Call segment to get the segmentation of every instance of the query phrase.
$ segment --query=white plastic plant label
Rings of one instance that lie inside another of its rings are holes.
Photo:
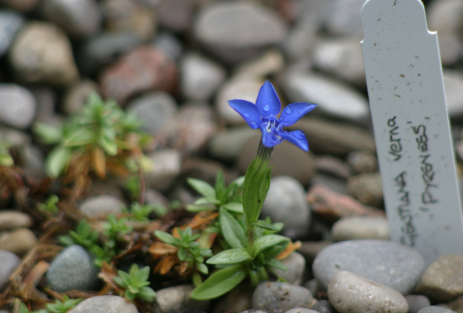
[[[388,220],[390,226],[391,240],[416,248],[423,255],[427,265],[443,254],[454,253],[463,254],[463,224],[452,143],[445,99],[441,64],[436,33],[428,31],[423,3],[418,0],[367,0],[363,7],[362,16],[364,38],[362,45],[368,91]]]

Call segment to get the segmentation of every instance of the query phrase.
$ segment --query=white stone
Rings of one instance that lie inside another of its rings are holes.
[[[85,199],[79,206],[81,211],[87,215],[91,217],[95,217],[101,215],[117,214],[122,212],[122,208],[126,205],[121,201],[113,196],[105,195],[100,195],[91,198]]]
[[[380,313],[384,312],[393,313],[406,313],[408,310],[408,304],[405,298],[398,292],[390,288],[367,279],[359,275],[346,271],[341,271],[332,278],[328,286],[328,297],[330,302],[339,313],[349,313],[353,312],[362,313]]]
[[[36,101],[32,94],[26,89],[17,85],[12,85],[0,84],[0,121],[11,126],[24,129],[30,126],[36,114]]]
[[[152,160],[153,166],[153,171],[146,173],[146,180],[149,186],[152,188],[162,192],[167,191],[173,184],[177,178],[181,171],[182,162],[182,158],[180,152],[176,150],[172,149],[168,149],[157,152],[155,152],[147,156]]]
[[[387,220],[383,218],[375,217],[360,216],[358,217],[349,217],[343,218],[336,222],[333,226],[331,231],[334,241],[359,240],[360,239],[382,239],[386,240],[389,239],[389,229],[388,225]]]

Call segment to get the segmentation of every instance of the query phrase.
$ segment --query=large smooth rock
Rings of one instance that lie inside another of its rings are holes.
[[[389,226],[387,221],[385,218],[377,217],[357,216],[359,217],[347,217],[341,219],[334,224],[331,230],[332,236],[334,241],[360,240],[361,239],[376,239],[389,240]]]
[[[117,214],[122,212],[122,207],[125,207],[125,204],[120,200],[115,197],[108,195],[101,195],[85,199],[79,206],[80,210],[85,214],[91,217],[94,217],[102,215]]]
[[[439,258],[430,265],[428,267],[424,272],[416,288],[416,293],[427,296],[432,302],[443,302],[454,299],[459,296],[463,295],[463,256],[455,254],[447,254]]]
[[[73,245],[64,249],[51,263],[45,277],[52,290],[58,292],[64,292],[72,290],[80,290],[85,291],[94,289],[99,285],[100,281],[98,277],[99,269],[95,266],[91,257],[80,245]]]
[[[27,214],[21,212],[9,210],[3,210],[5,211],[0,211],[0,232],[5,231],[12,230],[17,228],[24,227],[26,228],[32,226],[33,222],[32,218]]]
[[[34,96],[26,89],[18,85],[8,84],[0,84],[0,122],[16,128],[24,129],[29,127],[33,121],[36,113],[36,102]]]
[[[235,62],[248,58],[256,54],[261,48],[282,42],[287,32],[287,27],[282,19],[274,12],[256,2],[238,1],[230,2],[217,2],[204,6],[200,11],[198,15],[194,26],[196,38],[201,42],[212,52],[224,61]]]
[[[76,307],[67,312],[72,313],[90,313],[88,312],[97,313],[138,313],[136,306],[132,303],[126,301],[123,297],[111,295],[105,295],[101,296],[97,296],[86,299],[78,304]]]
[[[154,89],[161,90],[169,92],[173,90],[175,86],[177,73],[175,65],[169,57],[162,51],[156,48],[148,46],[139,46],[119,59],[116,63],[105,69],[101,74],[100,83],[103,94],[108,98],[112,98],[122,105],[131,97],[137,94]]]
[[[94,0],[81,0],[77,2],[72,0],[48,0],[42,2],[41,10],[45,18],[64,29],[71,37],[78,38],[84,38],[97,33],[101,27],[102,18],[98,3]]]
[[[6,10],[0,10],[0,56],[4,55],[9,49],[14,38],[16,34],[22,26],[24,22],[24,20],[22,16],[12,11]]]
[[[286,94],[291,102],[306,102],[318,104],[315,112],[328,116],[360,123],[364,123],[369,119],[370,113],[367,99],[357,91],[351,87],[327,78],[318,74],[308,73],[304,73],[292,71],[285,78],[282,85]]]
[[[177,105],[174,99],[167,93],[160,91],[156,91],[154,92],[146,93],[130,102],[126,112],[135,114],[143,124],[143,129],[148,132],[154,134],[163,128],[166,124],[170,123],[172,118],[178,113]]]
[[[392,313],[406,313],[408,310],[408,304],[406,300],[400,293],[393,289],[383,285],[374,282],[354,273],[346,271],[341,271],[332,278],[328,286],[328,297],[330,302],[339,313],[361,312],[362,313],[366,312],[377,313],[387,312]]]
[[[68,39],[62,30],[52,24],[41,22],[30,22],[20,30],[10,49],[9,55],[9,59],[14,75],[21,80],[30,83],[45,83],[60,86],[69,86],[80,77],[74,62],[71,45]]]
[[[362,276],[368,279],[396,290],[403,294],[410,292],[415,286],[420,278],[425,266],[422,256],[415,250],[407,246],[401,245],[394,242],[383,240],[353,240],[333,244],[327,247],[320,252],[315,259],[312,267],[314,276],[323,284],[327,286],[334,276],[341,271],[348,271]]]
[[[309,290],[305,288],[287,283],[277,282],[263,282],[258,285],[254,292],[252,300],[252,308],[256,310],[262,310],[271,313],[282,313],[293,308],[309,308],[312,302],[313,297]]]
[[[0,238],[0,250],[3,250],[11,252],[19,256],[20,257],[24,257],[38,242],[37,238],[34,233],[30,230],[26,228],[20,228],[15,230],[10,233],[4,233]]]
[[[6,287],[9,282],[9,277],[20,264],[21,263],[21,259],[19,257],[12,253],[8,251],[0,250],[0,291],[2,291]]]
[[[226,76],[225,70],[218,64],[198,54],[190,53],[184,56],[181,62],[180,68],[181,78],[181,91],[186,98],[192,101],[205,101],[209,100],[224,80]]]
[[[263,217],[270,217],[273,222],[280,222],[284,223],[283,234],[290,237],[300,237],[308,234],[311,220],[311,212],[306,200],[304,187],[294,178],[289,176],[276,176],[271,179],[270,187],[261,212]],[[291,281],[290,283],[295,283]]]
[[[161,313],[182,313],[207,311],[210,304],[210,300],[203,301],[195,300],[189,297],[191,293],[195,286],[189,285],[180,285],[178,286],[165,288],[157,291],[157,304],[159,309]]]
[[[372,173],[363,174],[352,177],[348,180],[347,188],[347,192],[362,203],[369,206],[378,207],[383,207],[383,192],[381,176],[382,175],[378,172]]]

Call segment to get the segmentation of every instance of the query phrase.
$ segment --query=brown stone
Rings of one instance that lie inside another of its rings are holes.
[[[349,167],[345,162],[338,158],[330,156],[319,156],[316,161],[316,166],[317,170],[334,176],[340,178],[344,179],[348,179],[352,174],[352,173]]]
[[[298,180],[302,185],[307,186],[315,173],[315,159],[312,153],[303,151],[288,141],[285,141],[275,147],[268,166],[273,166],[272,171],[272,176],[276,176],[283,175],[290,176]],[[249,140],[244,146],[238,160],[238,168],[241,173],[244,174],[256,155],[257,149],[262,136],[258,136]]]
[[[5,250],[13,253],[21,257],[25,256],[36,244],[38,241],[36,237],[33,232],[28,229],[24,228],[20,228],[8,234],[3,234],[0,240],[0,250]]]
[[[33,222],[30,216],[24,213],[15,211],[0,211],[0,232],[3,231],[12,230],[16,228],[23,227],[30,227],[33,223]]]
[[[307,242],[302,242],[302,243],[301,247],[297,250],[305,259],[308,266],[310,266],[313,262],[318,253],[331,244],[333,243],[329,241],[305,241]]]
[[[375,207],[383,207],[383,193],[381,177],[380,172],[372,173],[363,174],[352,177],[348,180],[347,189],[347,193],[351,195],[363,204]]]
[[[311,207],[312,211],[328,222],[334,222],[342,217],[353,216],[378,216],[385,217],[384,211],[374,208],[365,206],[351,197],[337,193],[321,185],[315,185],[308,191],[307,200]]]
[[[102,73],[100,81],[103,94],[107,98],[115,99],[119,104],[123,104],[131,97],[139,93],[155,89],[171,92],[175,89],[177,79],[176,66],[165,53],[160,50],[149,46],[140,46],[122,57],[113,65],[108,68]]]

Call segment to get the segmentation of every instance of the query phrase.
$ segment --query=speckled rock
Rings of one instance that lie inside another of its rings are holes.
[[[27,214],[21,212],[15,211],[6,210],[4,211],[0,211],[0,232],[10,230],[12,230],[16,228],[24,227],[26,228],[31,226],[33,222],[30,216]]]
[[[12,253],[8,251],[0,250],[0,291],[4,291],[3,290],[7,285],[9,281],[8,280],[9,277],[20,264],[21,263],[21,259],[19,257]]]
[[[408,303],[400,293],[393,289],[374,282],[354,273],[346,271],[341,271],[332,278],[328,286],[328,297],[330,302],[339,313],[360,312],[364,312],[379,313],[383,312],[398,313],[406,313],[408,310]]]
[[[98,286],[100,282],[98,276],[99,270],[93,263],[91,256],[79,245],[73,245],[64,249],[51,263],[45,277],[52,290],[59,292],[63,292],[71,290],[92,290]]]
[[[182,162],[182,158],[180,154],[177,150],[169,149],[164,150],[150,154],[148,156],[155,165],[152,172],[146,173],[146,180],[150,187],[162,192],[167,190],[172,186],[179,175],[181,171]]]
[[[224,310],[232,310],[235,312],[242,312],[251,309],[252,302],[253,288],[246,283],[242,283],[228,293],[223,297],[221,297],[217,304],[214,307],[212,313],[223,313]]]
[[[347,156],[347,162],[355,173],[361,174],[362,173],[368,173],[372,172],[377,171],[378,167],[378,162],[376,156],[372,152],[360,151],[356,151],[351,153]]]
[[[148,132],[155,134],[171,121],[178,111],[176,102],[171,95],[161,91],[156,91],[154,92],[146,93],[130,102],[127,108],[127,112],[135,114],[143,124],[143,129]]]
[[[58,86],[68,86],[75,82],[80,77],[74,61],[71,46],[69,41],[65,34],[57,27],[52,24],[41,22],[30,22],[21,29],[15,39],[9,53],[9,60],[15,76],[21,80],[30,83],[46,83]]]
[[[126,205],[123,202],[116,198],[112,196],[108,195],[102,195],[89,198],[85,199],[79,206],[80,210],[85,214],[91,217],[101,216],[105,215],[121,213],[123,211],[120,209]]]
[[[303,277],[304,272],[306,267],[306,262],[303,256],[297,252],[293,252],[287,257],[280,261],[289,269],[286,271],[282,271],[284,270],[273,268],[273,272],[280,277],[286,280],[288,283],[296,285],[301,285]]]
[[[378,172],[374,173],[370,173],[358,175],[350,178],[347,185],[347,192],[362,203],[369,206],[378,207],[383,207],[383,192],[381,176],[382,175]]]
[[[38,242],[37,238],[34,233],[30,230],[26,228],[20,228],[15,230],[10,233],[3,233],[0,237],[0,250],[3,250],[11,252],[19,256],[20,257],[24,257]]]
[[[165,288],[157,291],[157,304],[159,309],[161,313],[187,313],[193,311],[207,311],[210,304],[210,300],[204,301],[200,301],[190,298],[190,295],[195,286],[189,285],[180,285],[178,286]]]
[[[455,254],[449,254],[442,256],[433,262],[424,272],[416,288],[416,293],[427,296],[433,302],[444,302],[455,298],[463,294],[463,274],[462,270],[463,266],[463,256]]]
[[[24,23],[23,17],[15,12],[7,10],[0,10],[0,56],[4,55],[8,50],[16,34]]]
[[[423,308],[417,312],[421,313],[455,313],[455,311],[439,306],[435,305],[437,306],[430,306]]]
[[[271,179],[270,188],[261,211],[263,217],[269,216],[273,222],[280,222],[284,223],[284,227],[282,231],[285,236],[294,237],[308,235],[311,218],[311,212],[309,207],[305,198],[305,191],[302,185],[294,178],[287,176],[276,176]],[[294,281],[289,281],[290,283],[294,283]]]
[[[336,222],[333,226],[331,230],[332,236],[334,241],[340,241],[364,239],[378,239],[389,240],[389,228],[387,220],[383,218],[377,217],[368,217],[360,216],[358,217],[349,217],[343,218]]]
[[[21,86],[12,84],[0,84],[0,122],[10,126],[22,129],[28,128],[32,123],[36,113],[37,104],[35,99],[31,92]]]
[[[312,267],[314,276],[322,283],[326,286],[339,271],[348,271],[360,275],[377,283],[394,289],[403,294],[410,292],[415,286],[420,278],[425,266],[422,256],[415,250],[407,246],[401,245],[391,241],[381,240],[353,240],[333,244],[327,247],[320,252],[315,259]]]
[[[406,299],[409,306],[409,308],[408,313],[416,313],[420,310],[431,305],[429,298],[425,296],[412,294],[413,295],[406,295],[405,298]]]
[[[101,296],[97,296],[86,299],[78,304],[78,305],[67,313],[86,313],[90,312],[95,313],[138,313],[136,306],[132,303],[126,301],[123,297],[110,295],[105,295]]]
[[[293,308],[309,308],[311,304],[313,297],[309,290],[303,287],[297,286],[291,284],[278,282],[263,282],[258,285],[254,292],[252,300],[252,309],[263,310],[269,313],[283,313]]]

